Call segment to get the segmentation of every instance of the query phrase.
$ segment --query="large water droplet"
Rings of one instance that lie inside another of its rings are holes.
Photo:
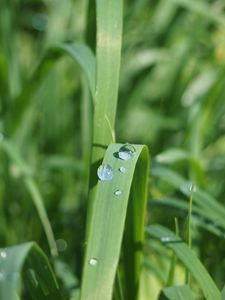
[[[95,258],[91,258],[89,261],[89,265],[93,267],[97,266],[98,262],[99,261]]]
[[[121,196],[123,194],[121,190],[117,190],[113,193],[117,196]]]
[[[125,174],[127,170],[126,169],[125,167],[121,166],[119,169],[120,172],[124,174]]]
[[[101,165],[100,165],[97,171],[98,178],[103,181],[107,181],[112,180],[113,176],[113,171],[111,166],[107,164],[103,164]]]
[[[129,144],[126,144],[122,146],[119,150],[118,154],[119,158],[123,160],[127,160],[131,159],[134,155],[136,151],[135,147]]]
[[[7,258],[7,252],[3,250],[1,251],[0,252],[0,258],[5,259]]]

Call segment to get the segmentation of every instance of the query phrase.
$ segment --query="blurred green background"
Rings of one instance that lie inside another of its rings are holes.
[[[153,173],[150,172],[149,204],[146,222],[157,222],[174,229],[174,217],[178,217],[181,229],[185,232],[188,199],[176,188],[155,174],[158,167],[165,166],[207,192],[223,205],[225,201],[225,5],[223,0],[125,0],[124,5],[124,24],[121,75],[116,126],[117,142],[143,143],[148,145],[151,152]],[[63,43],[87,44],[95,53],[95,3],[82,0],[0,0],[0,132],[13,142],[15,152],[20,155],[33,177],[43,198],[59,248],[58,274],[65,270],[62,280],[66,295],[71,295],[80,279],[84,246],[84,237],[87,195],[87,174],[90,139],[92,103],[85,81],[77,63],[58,47]],[[24,177],[17,163],[0,149],[0,246],[8,246],[34,239],[49,254],[48,244],[31,196],[24,184]],[[224,261],[225,233],[215,217],[213,222],[198,213],[193,216],[193,247],[221,289],[225,282]],[[146,254],[154,257],[146,282],[149,289],[157,282],[162,285],[163,275],[158,272],[162,266],[168,269],[168,253],[161,254],[147,249]],[[179,199],[186,206],[179,209],[166,199]],[[183,276],[178,272],[178,281]]]

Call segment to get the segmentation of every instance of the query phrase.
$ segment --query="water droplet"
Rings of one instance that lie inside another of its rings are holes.
[[[4,274],[1,272],[0,273],[0,281],[4,280],[5,278]]]
[[[67,242],[63,239],[57,239],[56,241],[56,245],[59,252],[62,252],[66,250],[67,248]]]
[[[185,194],[186,195],[190,195],[190,192],[194,192],[196,191],[196,187],[193,183],[189,182],[185,183],[182,185],[180,187],[181,192]]]
[[[98,264],[98,260],[95,258],[91,258],[89,261],[89,265],[94,267]]]
[[[121,166],[119,169],[120,172],[124,174],[125,174],[127,170],[126,169],[125,167]]]
[[[172,239],[168,236],[163,236],[165,237],[161,237],[160,241],[161,239],[161,242],[167,243],[165,242],[170,242],[171,240]]]
[[[118,154],[119,158],[123,160],[127,160],[131,159],[134,155],[136,151],[136,150],[133,145],[128,144],[126,144],[120,148]]]
[[[122,195],[122,191],[121,190],[117,190],[113,193],[117,196],[121,196]]]
[[[3,250],[1,251],[0,252],[0,258],[5,259],[7,258],[7,252]]]
[[[111,166],[107,164],[105,164],[100,165],[97,171],[97,174],[100,180],[105,181],[107,181],[112,180],[113,176],[113,171]]]

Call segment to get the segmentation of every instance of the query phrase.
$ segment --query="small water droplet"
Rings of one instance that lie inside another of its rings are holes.
[[[185,194],[186,195],[190,195],[190,192],[195,192],[196,190],[196,186],[192,183],[191,182],[187,182],[187,183],[182,184],[180,187],[181,192]]]
[[[122,146],[119,150],[118,154],[119,158],[123,160],[127,160],[131,159],[134,155],[136,151],[135,147],[129,144],[126,144]]]
[[[91,258],[89,261],[89,265],[94,267],[98,264],[98,260],[95,258]]]
[[[67,242],[63,239],[57,239],[56,241],[56,245],[59,252],[62,252],[66,250],[67,248]]]
[[[113,176],[113,171],[111,166],[107,164],[103,164],[101,165],[100,165],[97,171],[98,178],[103,181],[107,181],[112,180]]]
[[[125,167],[121,166],[119,169],[120,172],[124,174],[125,174],[127,170],[126,169]]]
[[[161,239],[161,242],[167,243],[165,242],[170,242],[171,240],[172,239],[168,236],[163,236],[165,237],[161,237],[160,241]]]
[[[5,259],[7,258],[7,252],[3,250],[1,251],[0,252],[0,258]]]
[[[4,280],[5,278],[4,274],[1,272],[0,273],[0,281]]]
[[[117,190],[113,193],[117,196],[121,196],[122,195],[122,191],[121,190]]]

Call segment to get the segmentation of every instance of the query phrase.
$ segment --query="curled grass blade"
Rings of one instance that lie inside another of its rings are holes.
[[[127,245],[130,245],[130,249],[126,248],[127,260],[124,265],[126,275],[132,270],[133,274],[129,275],[129,287],[134,293],[131,299],[136,299],[138,287],[138,280],[142,255],[143,232],[145,207],[147,195],[148,161],[148,151],[146,146],[138,145],[134,145],[136,151],[134,155],[131,159],[126,161],[119,158],[118,154],[121,144],[112,144],[108,147],[102,164],[107,164],[111,166],[114,174],[112,180],[107,181],[99,180],[97,184],[95,201],[91,208],[89,215],[90,219],[87,235],[87,247],[86,251],[83,271],[81,295],[81,300],[110,300],[112,296],[113,286],[120,255],[121,246],[125,225],[126,214],[128,214],[126,224],[125,239],[127,239]],[[127,210],[130,193],[132,193],[130,206]],[[126,168],[124,172],[119,171],[120,167]],[[116,191],[122,191],[117,196]],[[129,269],[126,268],[129,263]]]
[[[186,243],[185,243],[170,230],[160,225],[150,225],[146,230],[146,232],[150,237],[158,239],[162,241],[166,239],[165,245],[169,248],[174,251],[179,260],[183,261],[182,262],[189,271],[194,279],[198,282],[200,288],[201,288],[202,292],[207,300],[220,300],[220,292],[212,279],[205,268]]]
[[[3,249],[0,250],[1,255],[0,258],[0,274],[1,278],[0,283],[0,300],[16,300],[20,299],[22,289],[21,285],[22,278],[29,292],[34,300],[46,300],[61,299],[57,282],[47,258],[43,252],[35,243],[32,242],[23,244]]]

